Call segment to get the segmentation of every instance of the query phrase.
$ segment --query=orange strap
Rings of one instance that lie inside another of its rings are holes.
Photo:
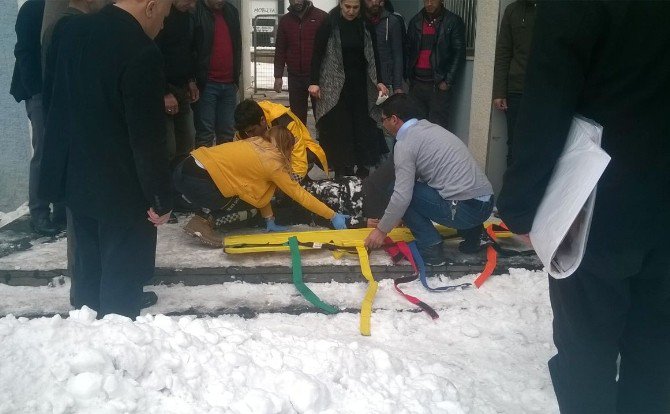
[[[484,283],[491,275],[496,267],[497,263],[497,252],[493,246],[489,245],[487,248],[487,261],[483,271],[479,276],[475,279],[474,284],[479,289]],[[487,232],[494,242],[498,241],[491,225],[485,228]]]

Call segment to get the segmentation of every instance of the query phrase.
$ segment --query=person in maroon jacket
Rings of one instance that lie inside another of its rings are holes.
[[[278,93],[282,91],[284,67],[288,67],[289,102],[292,112],[306,125],[308,107],[307,100],[312,56],[316,32],[327,16],[326,12],[317,8],[309,0],[289,0],[290,4],[287,14],[280,19],[278,24],[274,63],[275,67],[274,71],[275,81],[274,88]],[[311,98],[312,108],[315,113],[316,100]]]

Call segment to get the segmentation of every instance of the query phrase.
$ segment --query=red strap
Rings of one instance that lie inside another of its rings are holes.
[[[394,245],[392,240],[387,237],[384,242],[387,247],[385,247],[385,251],[389,254],[394,261],[394,264],[397,264],[402,256],[408,260],[414,269],[414,275],[405,277],[398,278],[394,280],[394,286],[395,290],[411,303],[421,308],[425,312],[434,320],[439,318],[439,316],[435,310],[424,302],[413,296],[405,293],[400,289],[399,284],[408,283],[417,280],[419,272],[410,249],[408,245],[404,242],[399,242]]]
[[[487,261],[483,271],[479,276],[475,279],[474,284],[479,289],[484,283],[491,275],[496,267],[497,263],[497,252],[493,246],[489,245],[487,248]],[[495,233],[492,228],[492,226],[488,226],[486,230],[489,235],[494,242],[497,240]]]

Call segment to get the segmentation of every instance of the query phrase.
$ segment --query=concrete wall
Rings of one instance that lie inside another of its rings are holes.
[[[29,126],[24,103],[17,103],[9,93],[14,64],[15,61],[13,51],[16,40],[14,29],[18,9],[16,0],[0,0],[0,63],[0,116],[0,211],[5,212],[12,211],[22,204],[27,200],[28,172],[28,165],[31,153]]]

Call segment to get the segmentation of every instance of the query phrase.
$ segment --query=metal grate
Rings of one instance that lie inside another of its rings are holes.
[[[274,83],[274,55],[278,22],[280,15],[276,14],[269,14],[265,15],[258,15],[252,19],[252,48],[253,80],[254,92],[261,90],[269,90],[273,89]],[[287,87],[285,79],[284,84],[284,90]]]
[[[444,6],[451,11],[459,16],[464,20],[466,31],[466,46],[469,55],[474,52],[476,33],[476,14],[477,0],[444,0]]]

